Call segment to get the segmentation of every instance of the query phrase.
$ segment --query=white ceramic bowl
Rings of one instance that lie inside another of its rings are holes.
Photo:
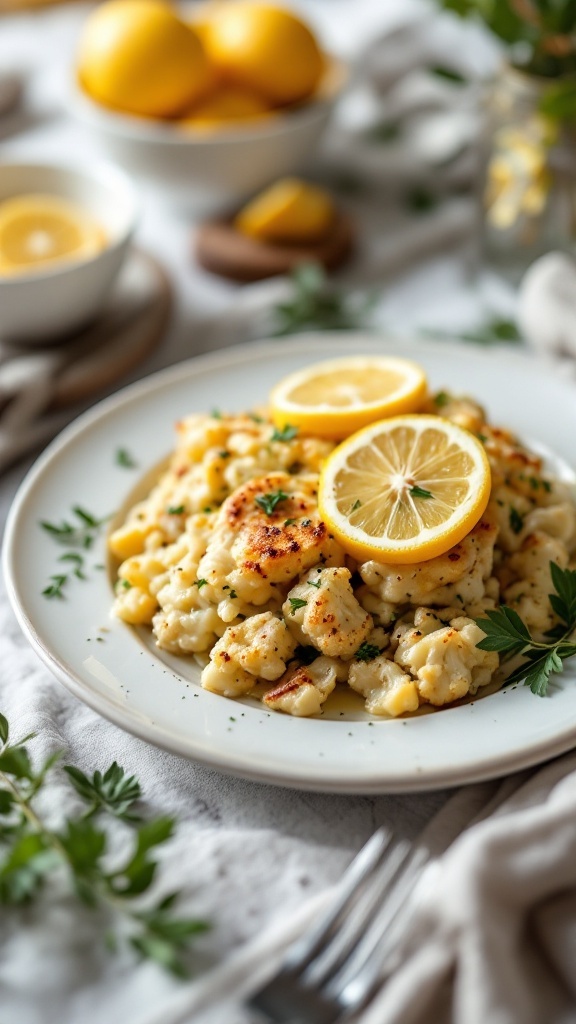
[[[104,249],[93,257],[77,262],[67,262],[13,276],[0,277],[0,337],[23,343],[40,343],[68,334],[92,320],[105,302],[126,256],[137,218],[137,206],[135,192],[127,176],[115,168],[105,164],[96,164],[89,167],[42,164],[5,163],[0,165],[0,202],[10,197],[32,193],[51,194],[73,200],[89,211],[104,229],[107,239]]]
[[[347,81],[347,70],[342,63],[332,60],[315,98],[298,107],[258,121],[209,130],[178,127],[177,123],[164,123],[117,113],[91,100],[79,86],[73,86],[70,93],[70,111],[82,122],[110,158],[164,192],[166,199],[196,213],[219,212],[241,201],[255,191],[277,178],[298,171],[312,154],[327,123],[335,103]]]

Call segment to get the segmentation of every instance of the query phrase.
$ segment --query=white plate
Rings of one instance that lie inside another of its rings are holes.
[[[198,672],[189,660],[159,655],[145,634],[111,618],[112,584],[109,572],[90,569],[88,581],[72,580],[65,600],[48,600],[40,594],[50,575],[57,571],[60,551],[38,520],[60,521],[76,503],[101,517],[124,506],[140,475],[160,461],[173,447],[173,420],[195,410],[242,410],[261,402],[279,377],[311,361],[349,352],[404,352],[424,364],[433,387],[445,387],[473,394],[486,405],[493,420],[546,445],[570,464],[576,432],[575,387],[530,357],[505,350],[481,350],[463,346],[387,342],[373,335],[321,335],[236,348],[173,367],[118,393],[77,420],[52,443],[26,478],[12,507],[7,528],[4,557],[10,596],[19,622],[38,654],[72,693],[113,722],[155,744],[214,767],[252,779],[306,789],[359,793],[431,789],[502,775],[557,755],[576,745],[576,671],[567,669],[546,699],[539,699],[523,686],[505,689],[468,704],[404,720],[376,720],[346,712],[336,720],[295,718],[265,711],[260,704],[228,700],[200,689]],[[140,465],[130,472],[114,463],[118,447],[127,448]],[[90,553],[89,565],[106,562],[104,535]]]

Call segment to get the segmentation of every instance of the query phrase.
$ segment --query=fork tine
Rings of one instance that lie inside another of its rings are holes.
[[[325,984],[345,965],[365,936],[366,931],[385,903],[396,880],[410,856],[411,848],[407,841],[398,841],[388,854],[383,864],[376,869],[367,881],[364,890],[359,892],[355,903],[330,942],[326,943],[324,948],[306,970],[305,975],[306,983],[317,986]]]
[[[386,833],[381,827],[371,837],[348,867],[340,883],[339,893],[330,909],[321,919],[314,929],[291,947],[282,969],[293,971],[309,963],[322,949],[342,918],[347,913],[350,906],[357,898],[357,892],[364,882],[383,861],[391,844],[391,839]]]
[[[344,1014],[348,1014],[364,1005],[373,994],[377,983],[385,977],[383,963],[391,949],[398,929],[393,926],[401,919],[400,911],[407,905],[405,898],[420,875],[426,854],[422,848],[413,850],[407,840],[392,841],[380,828],[363,848],[345,873],[337,901],[312,932],[293,945],[278,973],[248,1001],[249,1008],[266,1015],[265,1019],[276,1024],[332,1024]]]
[[[367,931],[340,970],[329,982],[328,991],[344,1008],[358,1009],[373,992],[376,985],[382,981],[386,974],[385,967],[387,959],[398,939],[400,914],[410,906],[411,897],[429,860],[429,853],[420,846],[412,852],[403,868],[400,879],[392,886]]]

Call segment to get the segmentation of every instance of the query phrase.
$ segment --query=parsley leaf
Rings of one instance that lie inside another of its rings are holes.
[[[364,641],[357,650],[354,656],[355,659],[360,661],[367,662],[373,660],[381,654],[382,650],[377,645],[371,644],[366,641]]]
[[[524,523],[524,518],[512,505],[510,509],[509,519],[509,523],[510,527],[515,534],[518,534],[522,531]]]
[[[499,652],[508,657],[523,655],[523,662],[506,677],[506,684],[523,681],[538,696],[546,696],[551,675],[562,673],[564,660],[576,654],[576,643],[573,636],[576,626],[576,570],[563,569],[550,561],[550,573],[556,593],[549,595],[550,605],[563,623],[548,631],[546,642],[534,640],[518,613],[504,605],[498,609],[486,612],[487,618],[476,619],[476,623],[486,635],[476,646],[482,650]]]
[[[271,436],[271,441],[287,442],[295,438],[299,432],[299,427],[287,424],[281,429],[275,428]]]
[[[274,492],[270,492],[260,495],[255,498],[255,502],[269,517],[273,514],[278,504],[284,500],[288,499],[289,495],[280,489]]]
[[[117,448],[115,455],[115,460],[116,464],[124,468],[131,469],[137,467],[137,463],[127,449],[123,448]]]
[[[435,496],[430,491],[423,488],[417,485],[413,485],[410,489],[409,493],[414,497],[424,499],[431,499]]]
[[[294,615],[297,610],[307,605],[307,601],[299,598],[288,598],[289,602],[291,606],[291,615]]]

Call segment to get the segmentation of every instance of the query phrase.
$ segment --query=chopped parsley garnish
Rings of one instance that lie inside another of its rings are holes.
[[[302,526],[306,527],[310,525],[311,523],[311,519],[307,518],[306,518],[302,520]]]
[[[383,651],[376,645],[364,641],[357,650],[354,656],[355,659],[360,661],[367,662],[373,660],[379,656]]]
[[[284,526],[288,526],[292,525],[297,522],[297,519],[293,518],[289,518],[284,521]]]
[[[362,503],[359,499],[357,499],[351,509],[351,512],[353,512],[360,508]]]
[[[225,459],[229,458],[231,456],[231,452],[227,450],[220,450],[218,454],[220,458]]]
[[[524,523],[524,519],[522,515],[512,506],[510,510],[509,519],[510,527],[515,534],[518,534],[522,531]]]
[[[289,602],[291,606],[291,615],[294,615],[297,610],[307,605],[307,601],[299,598],[288,598]]]
[[[481,433],[477,433],[477,438],[483,443],[487,443],[489,439],[488,438],[487,436]]]
[[[316,589],[320,589],[322,582],[321,580],[316,581],[312,580],[307,580],[307,584],[316,588]]]
[[[116,464],[124,468],[131,469],[137,467],[137,463],[126,448],[117,448],[115,455],[115,460]]]
[[[196,585],[197,586],[199,590],[205,585],[209,582],[205,579],[202,578],[195,581],[194,580],[194,585]]]
[[[185,505],[180,505],[178,506],[172,506],[168,507],[167,512],[170,515],[180,515],[184,513],[185,509]]]
[[[499,652],[510,658],[522,655],[525,661],[506,678],[506,685],[522,681],[538,696],[546,696],[551,674],[563,672],[563,660],[576,655],[576,644],[573,639],[576,626],[576,570],[564,569],[550,561],[550,572],[555,593],[549,595],[550,605],[560,620],[559,624],[545,634],[546,641],[535,641],[526,626],[516,611],[505,605],[497,609],[486,612],[487,618],[479,618],[475,622],[486,635],[476,646],[482,650]]]
[[[552,489],[550,482],[546,480],[542,480],[542,485],[544,489],[547,493],[550,493]]]
[[[440,408],[448,404],[451,400],[451,396],[447,392],[441,391],[436,394],[434,398],[434,404]]]
[[[248,415],[249,417],[253,422],[257,424],[261,424],[264,422],[264,418],[255,413],[249,411]]]
[[[220,420],[222,419],[222,414],[220,410],[214,407],[211,411],[211,417],[215,419]]]
[[[289,495],[280,489],[279,490],[260,495],[255,498],[255,502],[267,515],[271,516],[279,503],[289,498]]]
[[[126,579],[122,579],[121,581],[121,585],[124,589],[128,589],[127,590],[132,588],[132,584]]]
[[[271,436],[271,441],[287,442],[295,438],[299,431],[299,427],[286,424],[286,426],[281,429],[275,428]]]
[[[207,514],[211,513],[212,510],[211,507],[207,506],[202,509],[203,514],[204,513]]]
[[[412,486],[410,489],[410,494],[414,497],[424,499],[431,499],[435,496],[428,490],[424,489],[417,485]]]

